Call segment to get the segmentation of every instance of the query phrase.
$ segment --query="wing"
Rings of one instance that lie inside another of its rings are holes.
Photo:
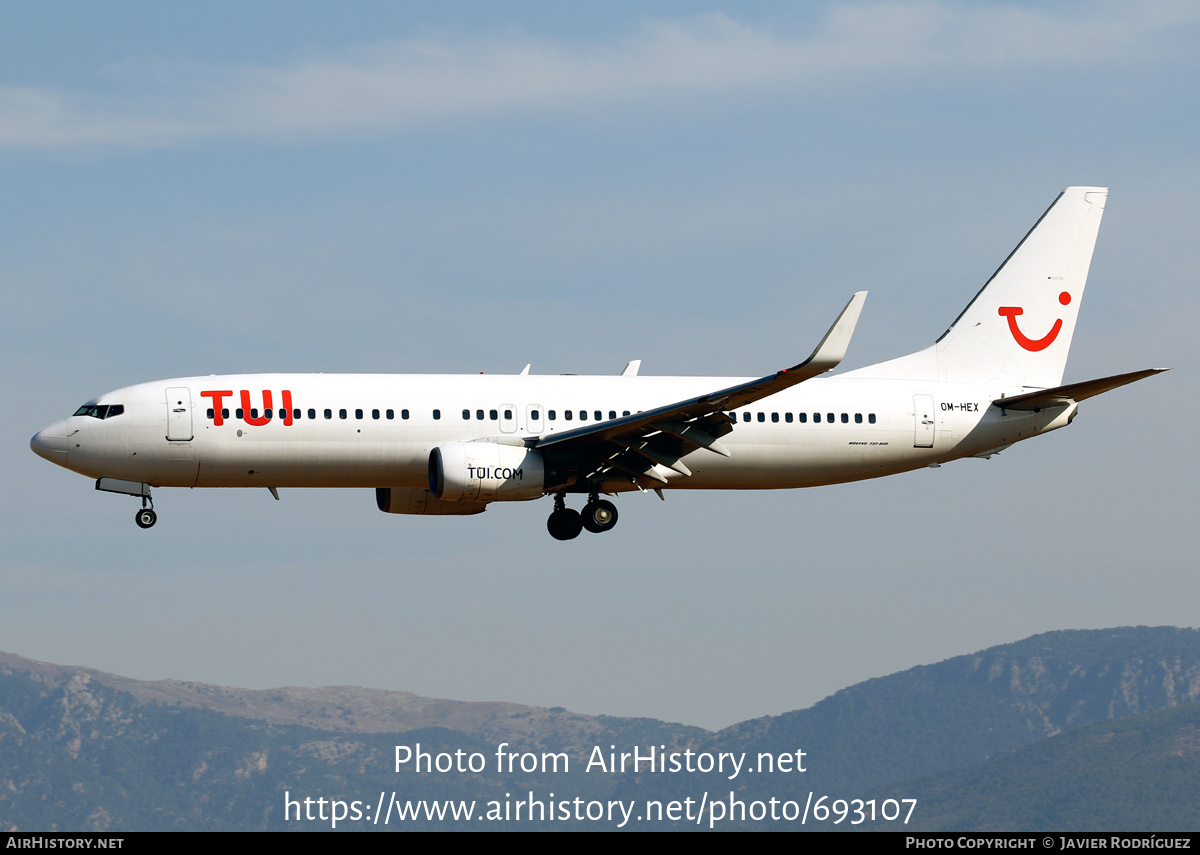
[[[833,369],[843,360],[866,297],[866,291],[855,293],[812,354],[800,364],[765,377],[636,414],[538,438],[533,447],[575,468],[574,483],[598,484],[614,473],[623,475],[640,488],[668,483],[661,466],[689,477],[692,473],[680,459],[700,447],[727,457],[731,454],[718,440],[733,429],[733,421],[725,412],[750,404]]]

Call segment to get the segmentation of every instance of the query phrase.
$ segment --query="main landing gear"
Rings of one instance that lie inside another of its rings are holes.
[[[578,536],[584,528],[593,533],[601,533],[611,530],[617,522],[618,512],[614,504],[606,500],[599,499],[596,493],[590,494],[589,499],[581,513],[566,507],[564,494],[558,492],[554,499],[554,509],[547,522],[548,531],[556,540],[570,540]]]

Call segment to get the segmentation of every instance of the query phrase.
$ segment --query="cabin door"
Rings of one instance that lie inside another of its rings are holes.
[[[914,447],[921,448],[930,448],[934,447],[935,429],[935,421],[934,400],[931,395],[914,395],[914,410],[915,430]]]
[[[166,438],[171,441],[188,441],[193,439],[192,404],[189,387],[174,387],[166,389],[167,419],[167,431]]]

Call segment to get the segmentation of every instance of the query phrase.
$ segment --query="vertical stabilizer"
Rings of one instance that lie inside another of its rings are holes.
[[[1108,191],[1099,187],[1070,187],[1065,189],[936,344],[939,379],[951,382],[979,382],[1042,388],[1058,386],[1061,382]]]

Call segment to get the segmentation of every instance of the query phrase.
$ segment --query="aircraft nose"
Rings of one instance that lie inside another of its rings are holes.
[[[31,449],[41,457],[59,465],[66,465],[68,445],[63,422],[57,422],[40,431],[33,436],[30,442]]]

